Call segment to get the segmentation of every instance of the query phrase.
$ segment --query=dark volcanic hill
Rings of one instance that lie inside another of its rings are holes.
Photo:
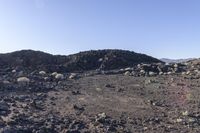
[[[163,62],[157,59],[146,55],[124,50],[94,50],[82,52],[75,54],[67,56],[55,55],[53,55],[39,51],[27,50],[21,50],[23,51],[18,51],[10,53],[4,54],[0,54],[0,68],[14,67],[19,66],[26,68],[37,69],[44,69],[48,71],[78,71],[93,70],[98,69],[107,70],[121,68],[125,67],[132,66],[135,64],[142,63],[154,63]]]

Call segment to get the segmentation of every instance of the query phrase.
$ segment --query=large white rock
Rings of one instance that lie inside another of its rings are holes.
[[[5,80],[4,79],[3,84],[9,84],[11,83],[7,80]]]
[[[164,73],[163,72],[159,72],[159,75],[163,75]]]
[[[42,75],[46,75],[46,72],[44,71],[40,71],[39,74]]]
[[[167,75],[171,75],[173,73],[169,71],[168,73],[167,71]]]
[[[55,75],[56,80],[57,79],[61,79],[60,80],[64,79],[64,75],[62,74],[59,74]]]
[[[188,71],[187,70],[186,75],[190,75],[191,73],[192,72]]]
[[[174,64],[174,67],[177,68],[178,66],[178,64]]]
[[[16,73],[16,72],[15,68],[13,71],[12,69],[12,73]]]
[[[149,74],[149,76],[155,76],[157,74],[154,72],[150,71]]]
[[[123,74],[126,76],[130,76],[131,73],[128,71],[127,71]]]
[[[57,72],[53,72],[51,75],[55,77],[58,73]]]
[[[141,69],[143,70],[140,70],[140,73],[145,74],[145,70]]]
[[[125,71],[129,71],[134,70],[130,67],[124,69]]]
[[[71,73],[71,76],[70,74],[69,79],[74,79],[78,76],[77,75],[76,73]]]
[[[30,79],[26,77],[19,77],[17,80],[18,83],[29,83],[30,81]]]

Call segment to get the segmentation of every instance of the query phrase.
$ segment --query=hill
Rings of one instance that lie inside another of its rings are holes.
[[[10,53],[4,54],[0,54],[0,67],[2,68],[19,66],[32,69],[44,69],[48,71],[78,71],[93,70],[98,69],[107,70],[121,68],[125,67],[132,66],[139,63],[155,63],[162,62],[162,61],[144,54],[141,54],[130,51],[122,50],[94,50],[82,52],[79,53],[66,56],[62,55],[53,55],[39,51],[27,50],[20,50],[22,51],[18,51]]]

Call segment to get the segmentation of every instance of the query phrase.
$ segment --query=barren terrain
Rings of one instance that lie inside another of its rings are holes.
[[[151,133],[175,133],[179,132],[186,133],[198,133],[200,130],[200,90],[199,80],[200,76],[199,65],[199,61],[187,62],[189,63],[164,65],[160,63],[144,64],[139,64],[132,67],[109,70],[92,70],[73,73],[69,72],[63,73],[47,72],[39,70],[19,69],[1,69],[0,76],[0,132],[3,133],[113,133],[138,133],[142,132]]]

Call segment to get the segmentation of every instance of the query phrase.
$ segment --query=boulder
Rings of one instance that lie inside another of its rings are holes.
[[[132,74],[128,71],[127,71],[123,74],[126,76],[130,76]]]
[[[39,74],[42,75],[46,75],[46,72],[44,71],[40,71]]]
[[[24,83],[22,84],[26,83],[29,83],[30,81],[30,79],[26,77],[19,77],[17,80],[18,83]]]
[[[56,72],[54,72],[50,75],[53,76],[55,77],[58,73]]]
[[[62,74],[57,74],[56,73],[55,78],[60,80],[64,79],[64,75]]]
[[[150,71],[149,74],[149,76],[155,76],[157,74],[154,72]]]
[[[71,73],[69,77],[69,79],[75,79],[77,76],[77,74],[75,73]]]

